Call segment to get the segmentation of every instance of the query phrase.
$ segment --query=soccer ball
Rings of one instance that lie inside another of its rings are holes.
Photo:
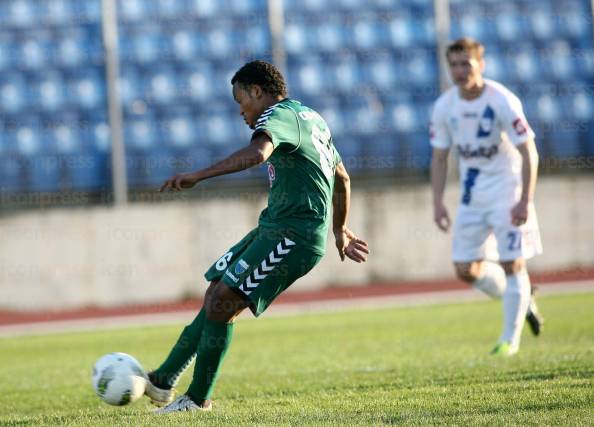
[[[121,406],[138,400],[144,393],[146,385],[147,376],[144,370],[138,361],[133,357],[124,353],[115,352],[102,356],[95,364],[93,370],[92,385],[97,395],[105,402],[111,405]]]

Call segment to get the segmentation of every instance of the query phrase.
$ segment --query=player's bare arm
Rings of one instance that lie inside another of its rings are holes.
[[[433,196],[434,216],[434,220],[439,229],[445,232],[449,230],[451,223],[448,211],[443,202],[447,174],[449,149],[433,148],[432,152],[431,169],[431,183]]]
[[[537,177],[538,161],[538,155],[534,141],[532,138],[524,143],[518,145],[517,148],[521,155],[522,159],[522,187],[521,200],[511,209],[511,216],[512,224],[519,226],[525,223],[528,217],[528,206],[533,200]]]
[[[272,153],[274,148],[269,136],[264,133],[259,133],[252,141],[249,145],[235,152],[226,158],[207,168],[190,173],[177,174],[167,180],[161,187],[159,191],[162,192],[168,189],[174,191],[191,188],[199,182],[209,178],[232,173],[247,169],[260,164],[266,161]]]
[[[336,167],[333,200],[333,232],[335,236],[337,250],[342,261],[345,261],[345,256],[356,262],[360,263],[366,261],[366,254],[369,254],[368,244],[364,241],[356,237],[354,233],[348,229],[346,225],[350,206],[350,178],[342,162]]]

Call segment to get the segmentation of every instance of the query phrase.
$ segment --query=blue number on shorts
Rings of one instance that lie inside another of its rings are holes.
[[[462,203],[466,205],[470,204],[471,198],[471,191],[476,182],[476,179],[479,174],[480,170],[477,168],[469,168],[467,171],[465,180],[464,181],[464,192],[462,198]]]
[[[508,232],[507,236],[509,240],[508,250],[512,251],[521,249],[522,234],[519,232],[515,231],[511,231],[509,232]]]

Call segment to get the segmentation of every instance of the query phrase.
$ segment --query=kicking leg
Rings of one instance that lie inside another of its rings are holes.
[[[183,329],[178,339],[165,360],[156,370],[148,373],[149,382],[145,392],[149,397],[153,403],[159,406],[170,403],[173,398],[175,393],[173,389],[176,385],[180,377],[194,360],[196,356],[196,352],[202,333],[204,326],[204,320],[206,316],[206,311],[203,306],[195,319]],[[205,294],[205,302],[214,289],[214,282],[211,283]]]
[[[196,353],[197,353],[193,379],[186,393],[168,406],[158,411],[158,413],[164,413],[196,409],[209,410],[211,406],[210,398],[221,366],[232,338],[233,326],[233,320],[248,306],[248,302],[222,282],[212,284],[212,291],[205,300],[204,308],[205,314],[202,332]]]

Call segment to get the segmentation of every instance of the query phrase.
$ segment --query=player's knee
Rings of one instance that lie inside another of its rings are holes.
[[[219,282],[211,286],[213,287],[207,293],[205,301],[205,309],[207,319],[222,322],[231,322],[247,305],[244,300],[223,283]]]
[[[473,262],[474,263],[454,263],[457,277],[461,280],[468,283],[473,283],[478,277],[478,270],[480,266]]]
[[[510,261],[504,261],[500,262],[500,264],[505,272],[506,275],[511,275],[516,274],[523,270],[525,267],[525,262],[523,258],[517,258],[517,259]]]

